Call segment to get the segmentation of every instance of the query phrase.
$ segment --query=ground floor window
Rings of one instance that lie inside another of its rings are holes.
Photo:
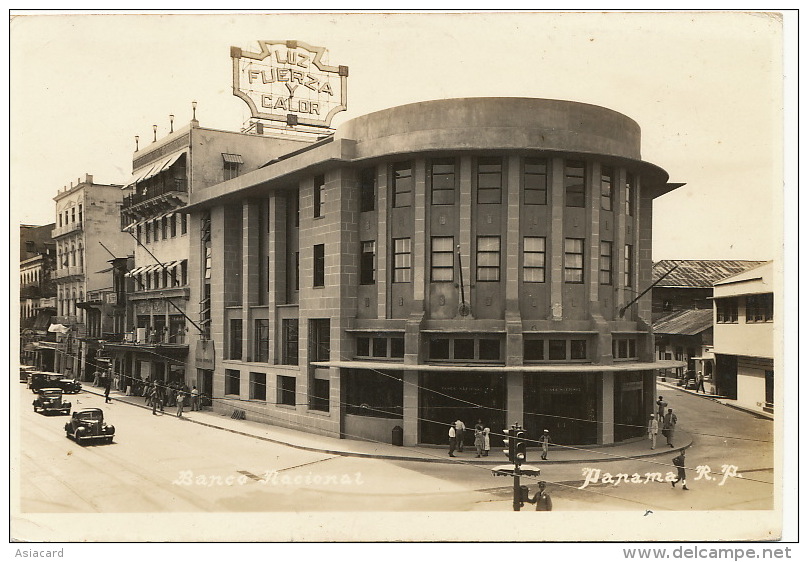
[[[266,374],[262,373],[258,373],[250,372],[250,399],[262,401],[266,401]]]
[[[563,444],[595,444],[598,438],[599,385],[600,373],[548,373],[544,374],[526,373],[524,377],[524,424],[528,438],[537,440],[545,428],[549,430],[552,442]]]
[[[330,381],[327,379],[314,378],[311,396],[311,409],[321,411],[329,411],[329,403]]]
[[[277,375],[277,403],[292,406],[296,405],[296,377],[291,376]]]
[[[231,369],[225,369],[225,389],[224,391],[226,395],[234,395],[238,396],[240,393],[240,371]]]
[[[403,381],[400,374],[359,369],[344,371],[342,382],[345,386],[345,412],[348,414],[373,417],[401,418],[403,410]]]

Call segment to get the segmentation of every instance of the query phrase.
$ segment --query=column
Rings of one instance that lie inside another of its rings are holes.
[[[598,444],[609,444],[614,443],[614,384],[615,372],[603,372],[601,376],[601,383],[598,417]]]
[[[426,275],[425,271],[426,253],[426,181],[425,162],[422,157],[413,161],[413,175],[414,181],[413,206],[414,236],[412,252],[413,284],[413,303],[417,310],[423,310],[423,303],[425,299]]]
[[[418,444],[418,415],[419,411],[418,394],[419,371],[407,371],[403,372],[403,441],[403,446],[413,446]]]
[[[564,279],[563,265],[564,251],[564,233],[563,226],[564,204],[564,160],[560,158],[552,158],[549,172],[551,215],[550,242],[549,246],[550,258],[550,301],[551,319],[559,321],[563,319],[563,311],[562,307]]]
[[[508,372],[506,382],[506,406],[507,412],[506,414],[505,425],[509,427],[512,423],[517,422],[524,427],[524,372]]]
[[[460,199],[458,220],[459,226],[459,238],[458,242],[462,256],[463,276],[466,291],[465,298],[467,303],[471,303],[471,261],[472,249],[471,245],[472,235],[472,210],[474,194],[472,187],[472,178],[473,174],[472,157],[463,155],[460,159],[459,174],[459,189]]]
[[[377,250],[376,261],[377,312],[377,318],[382,319],[388,317],[388,280],[387,265],[391,263],[388,245],[390,238],[388,230],[388,210],[387,195],[388,189],[387,176],[387,165],[377,166],[377,194],[376,209],[377,225],[376,246]]]

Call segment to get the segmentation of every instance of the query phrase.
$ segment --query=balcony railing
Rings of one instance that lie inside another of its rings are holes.
[[[77,265],[73,266],[62,267],[54,271],[53,276],[55,279],[59,279],[74,276],[84,276],[84,266]]]
[[[81,231],[83,228],[83,222],[72,222],[67,224],[60,227],[57,227],[52,230],[52,238],[56,238],[76,231]]]
[[[143,202],[147,201],[156,197],[172,193],[187,193],[187,179],[174,179],[169,181],[164,185],[149,187],[145,193],[134,193],[123,198],[122,211]]]

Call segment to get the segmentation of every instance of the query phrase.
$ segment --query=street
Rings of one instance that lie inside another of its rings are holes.
[[[217,512],[381,511],[511,511],[512,479],[491,476],[491,466],[475,464],[473,452],[458,453],[457,464],[431,463],[360,458],[305,451],[175,418],[174,408],[154,417],[149,410],[117,401],[105,405],[103,397],[85,392],[67,397],[75,408],[103,407],[107,421],[117,427],[114,443],[80,446],[66,437],[63,428],[68,416],[35,414],[30,406],[33,394],[20,384],[21,424],[20,502],[22,513]],[[659,389],[679,416],[679,427],[694,436],[686,458],[689,492],[665,482],[603,482],[606,473],[630,475],[672,471],[672,453],[648,458],[597,462],[585,467],[575,463],[542,463],[532,450],[527,461],[540,466],[556,511],[615,510],[764,510],[773,509],[773,422],[674,389]],[[698,478],[697,467],[709,466],[713,480]],[[498,443],[492,442],[492,454],[506,460]],[[584,484],[584,470],[590,469],[590,481],[599,469],[597,480]],[[524,479],[522,483],[530,486],[531,496],[536,490],[536,479]]]

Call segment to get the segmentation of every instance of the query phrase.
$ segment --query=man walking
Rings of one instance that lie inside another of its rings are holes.
[[[649,419],[647,431],[648,431],[648,438],[652,441],[652,445],[651,449],[654,450],[656,446],[657,436],[659,429],[659,423],[655,415],[651,414]]]
[[[674,414],[673,409],[669,408],[667,414],[665,414],[663,421],[663,435],[665,435],[668,445],[672,448],[674,447],[673,442],[675,427],[678,420],[677,416]]]
[[[177,406],[177,417],[182,417],[182,413],[183,411],[185,394],[184,389],[180,388],[177,392],[176,398]]]
[[[159,403],[160,408],[162,412],[162,405],[158,388],[156,384],[154,384],[151,389],[151,393],[150,393],[149,397],[152,407],[152,414],[157,416],[156,411]]]
[[[103,384],[105,400],[105,403],[109,403],[110,399],[109,395],[110,393],[112,381],[109,373],[107,371],[103,378]]]
[[[683,490],[689,490],[686,483],[685,464],[685,453],[684,448],[678,456],[674,457],[673,463],[677,468],[677,479],[671,482],[673,488],[676,488],[676,483],[680,481],[683,483]]]
[[[194,385],[191,391],[191,405],[192,411],[199,411],[199,392],[196,386]]]
[[[463,452],[464,442],[464,434],[466,427],[464,423],[459,418],[455,423],[456,434],[457,442],[457,448],[458,452]]]
[[[452,423],[450,425],[448,434],[449,438],[449,457],[455,457],[454,452],[456,448],[457,444],[457,439],[456,424]]]
[[[539,440],[542,450],[541,460],[547,460],[547,456],[549,451],[550,435],[548,429],[544,429],[542,436],[540,436]]]
[[[698,375],[698,384],[696,390],[697,394],[698,393],[700,389],[702,392],[706,394],[705,388],[704,385],[704,377],[703,372],[700,371]]]
[[[657,407],[657,411],[658,419],[661,423],[663,420],[668,403],[664,400],[662,396],[659,396],[657,402],[656,401]]]

